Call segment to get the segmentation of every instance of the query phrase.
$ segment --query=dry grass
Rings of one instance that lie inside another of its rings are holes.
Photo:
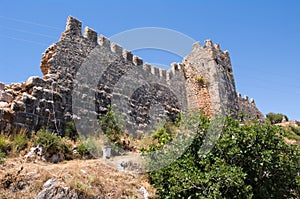
[[[0,165],[0,177],[1,181],[0,190],[0,198],[20,198],[21,195],[23,199],[30,198],[34,198],[42,189],[44,183],[51,178],[57,178],[60,182],[66,186],[84,193],[90,197],[93,196],[99,196],[102,198],[129,198],[133,196],[136,198],[144,198],[138,191],[143,185],[153,199],[155,195],[155,190],[150,186],[147,176],[143,175],[124,173],[118,171],[107,165],[100,160],[74,160],[57,164],[53,164],[39,161],[28,163],[19,158],[12,158],[6,160],[4,164]]]

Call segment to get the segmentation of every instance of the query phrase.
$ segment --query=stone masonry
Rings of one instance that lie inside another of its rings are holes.
[[[239,111],[245,112],[247,119],[258,119],[263,120],[264,117],[255,105],[254,100],[248,101],[248,97],[242,98],[237,94],[229,55],[227,51],[222,51],[218,44],[214,44],[208,39],[202,47],[199,42],[193,45],[191,53],[184,58],[182,63],[172,63],[169,70],[164,70],[147,64],[143,64],[143,60],[116,44],[112,43],[102,35],[98,36],[96,31],[86,27],[82,36],[82,22],[70,16],[67,21],[66,29],[58,42],[49,46],[43,54],[40,67],[44,77],[30,77],[25,82],[8,85],[0,84],[0,131],[10,132],[19,128],[25,128],[29,130],[37,130],[43,127],[60,134],[64,133],[66,122],[72,121],[74,117],[72,109],[72,95],[76,74],[82,64],[96,47],[99,49],[99,57],[107,60],[108,70],[103,72],[95,89],[95,110],[87,110],[95,115],[105,114],[111,104],[111,99],[115,92],[114,87],[123,76],[130,71],[138,67],[148,74],[149,79],[157,78],[165,83],[168,87],[155,84],[142,85],[130,97],[129,101],[131,109],[128,114],[133,118],[132,122],[139,126],[147,126],[150,121],[149,113],[152,105],[162,105],[164,112],[172,121],[180,111],[180,102],[168,88],[176,87],[176,73],[184,74],[184,82],[186,90],[182,90],[181,94],[186,96],[188,109],[201,110],[207,115],[222,114],[230,115],[237,117]]]

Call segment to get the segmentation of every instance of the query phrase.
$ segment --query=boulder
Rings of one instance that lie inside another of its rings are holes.
[[[9,103],[13,101],[13,96],[11,94],[7,93],[4,91],[0,91],[0,101],[4,102],[8,102]]]
[[[65,198],[76,199],[83,198],[82,194],[78,193],[77,190],[66,187],[66,186],[63,182],[57,181],[59,180],[55,178],[51,178],[45,182],[42,189],[35,198],[36,199],[50,199],[48,198],[59,199]]]
[[[25,105],[22,101],[18,101],[14,100],[11,105],[11,109],[16,112],[19,111],[24,111],[25,109]]]
[[[26,84],[26,87],[40,86],[43,87],[46,83],[46,81],[41,78],[37,76],[32,76],[28,78],[25,84]]]
[[[144,187],[141,187],[139,190],[139,192],[143,195],[144,199],[148,199],[149,197],[149,193],[147,191]]]
[[[11,106],[6,102],[0,102],[0,108],[9,108]]]
[[[4,90],[5,84],[1,82],[0,83],[0,91]]]
[[[33,161],[37,159],[42,159],[43,161],[43,149],[41,145],[37,145],[36,147],[32,147],[28,153],[24,156],[26,162],[27,161]]]

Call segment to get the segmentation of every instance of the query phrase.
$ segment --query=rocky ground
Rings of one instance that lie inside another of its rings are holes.
[[[6,159],[4,163],[0,165],[0,198],[12,198],[19,199],[34,198],[38,199],[67,198],[137,198],[155,198],[155,191],[150,185],[147,176],[140,174],[126,172],[122,172],[104,163],[105,160],[94,159],[92,160],[78,160],[66,161],[56,164],[36,160],[32,162],[25,162],[23,158],[12,158]]]

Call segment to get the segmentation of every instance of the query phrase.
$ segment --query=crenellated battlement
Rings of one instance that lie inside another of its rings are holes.
[[[102,35],[100,35],[98,39],[98,44],[103,47],[106,48],[110,49],[111,48],[110,41],[109,39]]]
[[[66,30],[64,31],[62,35],[61,40],[66,36],[73,36],[82,37],[86,39],[92,43],[93,45],[95,44],[100,46],[119,56],[124,58],[125,61],[131,62],[135,65],[138,66],[143,64],[143,60],[137,56],[134,56],[131,52],[127,50],[122,48],[123,47],[118,44],[113,42],[111,43],[109,39],[102,35],[101,34],[98,38],[98,33],[94,30],[88,27],[85,27],[83,36],[82,33],[82,22],[71,16],[69,16],[67,20],[66,26]]]
[[[243,96],[239,93],[237,93],[237,95],[239,110],[242,114],[243,112],[243,120],[249,120],[256,119],[262,121],[264,121],[264,116],[259,110],[256,106],[254,98],[250,98],[246,95]]]
[[[173,78],[176,74],[177,73],[182,72],[183,66],[183,65],[184,64],[180,63],[173,62],[172,64],[171,62],[170,68],[167,72],[167,80],[169,80]]]
[[[204,41],[204,45],[203,48],[213,48],[214,47],[211,39],[206,40]]]
[[[254,98],[250,98],[246,95],[245,95],[242,97],[241,93],[237,93],[238,100],[250,103],[251,104],[255,104],[255,102]]]
[[[206,56],[206,59],[210,59],[209,58],[215,61],[218,65],[222,65],[225,69],[226,68],[229,73],[232,73],[232,69],[231,62],[228,50],[222,51],[220,45],[216,43],[213,43],[212,40],[209,39],[204,41],[204,45],[202,47],[199,41],[194,43],[192,47],[192,51],[196,52],[200,51],[205,52]]]
[[[148,63],[144,63],[143,68],[147,73],[151,74],[160,79],[167,80],[167,71],[161,68],[154,66],[153,66]]]
[[[82,34],[82,22],[75,18],[71,16],[69,16],[67,20],[65,33],[71,34],[72,35],[81,36]]]
[[[182,70],[182,66],[183,64],[173,62],[168,70],[163,69],[159,67],[153,66],[152,65],[148,63],[144,63],[143,68],[147,73],[151,74],[160,79],[167,81],[171,80],[176,74]],[[180,75],[182,75],[181,73]]]
[[[131,62],[135,65],[138,66],[143,64],[143,60],[137,56],[133,55],[129,50],[123,49],[120,45],[115,43],[111,43],[109,39],[102,35],[98,37],[98,33],[94,30],[88,27],[85,27],[83,37],[88,40],[93,44],[99,45],[117,55],[123,57],[125,61]],[[204,41],[203,47],[199,42],[194,43],[192,47],[193,51],[196,50],[202,50],[207,52],[211,57],[211,59],[215,60],[216,62],[224,67],[227,67],[228,72],[232,73],[232,68],[230,59],[229,55],[228,50],[222,51],[219,44],[213,43],[211,39],[209,39]],[[64,31],[63,36],[68,35],[82,37],[81,29],[82,31],[82,22],[71,16],[69,16],[67,21],[65,33]],[[165,72],[161,72],[161,76],[166,76],[167,80],[173,77],[176,71],[180,71],[180,65],[172,62],[170,70]],[[159,69],[152,68],[149,72],[155,75],[159,75]]]
[[[94,30],[88,27],[85,27],[84,32],[84,38],[85,38],[96,44],[97,42],[97,37],[98,33]]]
[[[124,49],[122,53],[122,55],[126,62],[127,61],[132,62],[133,60],[133,54],[131,52]]]
[[[155,76],[159,77],[159,68],[158,68],[154,66],[152,66],[151,69],[151,74],[153,74]]]
[[[123,48],[119,45],[115,43],[112,43],[111,46],[111,52],[112,52],[118,55],[122,56],[123,50]]]

